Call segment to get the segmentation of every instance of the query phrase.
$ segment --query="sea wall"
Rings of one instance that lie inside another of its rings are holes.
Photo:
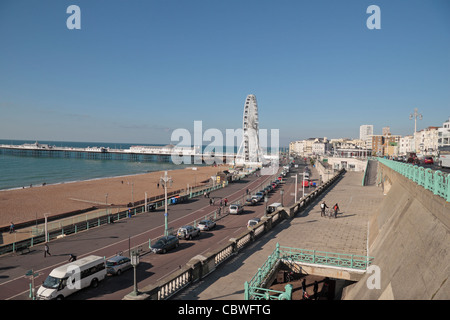
[[[343,293],[343,299],[350,300],[404,299],[439,300],[450,299],[450,281],[448,277],[450,273],[450,239],[449,235],[450,223],[450,203],[382,164],[379,162],[380,186],[386,196],[378,212],[374,213],[369,222],[369,255],[374,257],[373,269],[366,273],[360,281],[346,288]]]

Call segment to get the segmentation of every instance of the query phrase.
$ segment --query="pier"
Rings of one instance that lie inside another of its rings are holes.
[[[13,145],[3,144],[0,145],[0,154],[19,156],[39,157],[70,158],[96,160],[121,160],[143,162],[167,162],[171,161],[173,156],[183,160],[183,163],[192,163],[196,164],[217,162],[218,163],[224,163],[229,159],[235,159],[235,153],[202,153],[199,147],[181,147],[172,145],[160,146],[132,146],[128,149],[115,149],[103,147],[92,147],[80,148],[59,146],[59,147],[36,142],[32,144]]]

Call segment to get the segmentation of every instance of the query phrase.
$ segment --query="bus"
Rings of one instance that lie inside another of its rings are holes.
[[[40,300],[50,300],[54,299],[61,300],[78,291],[89,286],[96,287],[106,276],[107,272],[105,258],[93,255],[91,255],[75,261],[74,261],[53,269],[40,287],[37,292],[37,298]]]
[[[438,148],[439,154],[439,166],[445,168],[450,168],[450,146],[443,146]]]

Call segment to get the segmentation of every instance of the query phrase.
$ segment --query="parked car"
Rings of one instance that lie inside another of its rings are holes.
[[[245,205],[255,205],[258,201],[257,197],[256,199],[255,196],[253,196],[248,198],[247,198],[245,202]]]
[[[264,196],[264,193],[262,192],[257,192],[255,195],[258,200],[259,201],[263,200]]]
[[[199,222],[198,227],[201,231],[205,231],[210,230],[214,228],[215,228],[216,224],[214,221],[210,220],[203,220]]]
[[[267,207],[267,213],[272,213],[278,210],[283,207],[282,206],[281,203],[273,203]]]
[[[229,213],[232,214],[237,214],[237,215],[241,213],[243,213],[243,206],[238,204],[231,204],[229,207]]]
[[[253,218],[249,220],[248,219],[247,227],[250,228],[251,228],[258,224],[261,220],[260,218]]]
[[[302,183],[303,187],[309,187],[309,181],[308,180],[304,180]]]
[[[432,157],[428,157],[428,156],[424,158],[424,164],[434,164],[434,161]]]
[[[199,237],[200,235],[200,229],[189,225],[181,227],[178,230],[177,235],[179,239],[183,239],[190,240],[194,238],[195,237]]]
[[[155,243],[155,244],[151,245],[151,251],[155,253],[165,253],[169,250],[170,250],[179,246],[179,239],[176,237],[172,235],[167,235],[169,236],[164,236],[158,239]]]
[[[130,258],[123,256],[119,255],[111,258],[106,261],[106,263],[107,273],[113,275],[119,275],[124,271],[132,267]]]

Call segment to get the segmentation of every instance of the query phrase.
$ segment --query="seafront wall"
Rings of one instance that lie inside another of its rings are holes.
[[[384,165],[379,163],[378,167],[379,183],[385,196],[378,212],[374,214],[369,222],[369,254],[374,257],[373,264],[379,268],[365,274],[361,280],[345,289],[343,295],[343,299],[350,300],[377,300],[392,299],[401,300],[406,299],[441,300],[450,298],[450,281],[448,277],[450,273],[449,231],[450,227],[450,203]]]

